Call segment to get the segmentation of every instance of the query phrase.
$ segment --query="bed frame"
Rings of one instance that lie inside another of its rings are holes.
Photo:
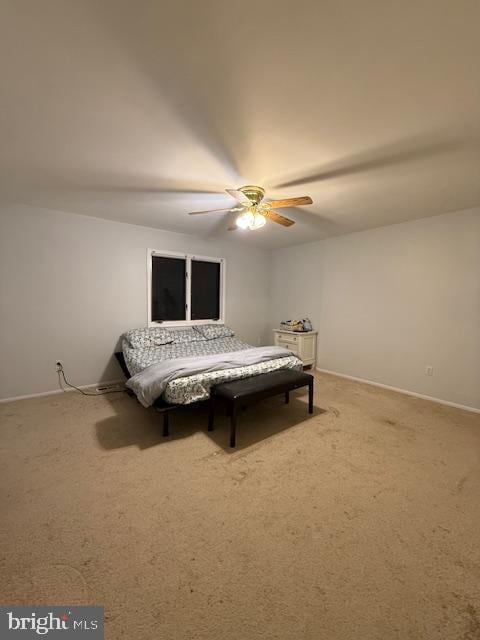
[[[163,419],[163,428],[162,435],[165,437],[169,436],[169,414],[173,411],[177,410],[183,407],[185,405],[171,404],[167,403],[160,398],[159,398],[154,402],[153,406],[156,411],[162,415]],[[131,375],[126,364],[123,352],[119,351],[114,354],[124,374],[127,379],[131,377]],[[127,392],[132,396],[136,398],[135,394],[127,388]]]
[[[230,437],[230,447],[234,448],[236,444],[236,418],[238,409],[244,409],[248,403],[283,393],[285,394],[285,402],[289,404],[289,392],[308,385],[309,394],[308,409],[309,413],[313,414],[313,392],[314,378],[311,374],[290,370],[278,370],[249,377],[218,385],[212,388],[209,400],[192,403],[188,405],[176,404],[169,404],[160,398],[155,401],[153,406],[157,412],[163,414],[163,437],[169,436],[169,413],[189,405],[210,402],[210,409],[208,425],[208,430],[212,432],[214,425],[214,417],[216,400],[221,399],[226,403],[227,413],[230,417],[231,424]],[[116,352],[115,356],[127,378],[131,377],[122,352]],[[136,397],[134,393],[130,392],[132,396]]]

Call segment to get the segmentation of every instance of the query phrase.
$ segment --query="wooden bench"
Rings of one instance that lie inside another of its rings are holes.
[[[307,385],[309,394],[308,408],[309,414],[313,413],[313,393],[314,377],[310,374],[300,371],[285,369],[221,384],[212,388],[210,398],[209,431],[213,430],[214,422],[216,401],[221,399],[227,403],[230,417],[230,447],[236,447],[236,429],[238,408],[244,406],[248,403],[284,393],[286,403],[289,403],[289,392]]]

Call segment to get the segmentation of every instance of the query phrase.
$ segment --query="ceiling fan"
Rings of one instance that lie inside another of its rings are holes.
[[[264,202],[265,190],[259,186],[247,185],[236,190],[228,189],[226,190],[239,204],[233,208],[192,212],[188,215],[195,215],[213,213],[222,213],[229,212],[238,213],[235,226],[229,227],[229,230],[235,230],[239,228],[253,230],[258,229],[265,225],[267,219],[287,227],[293,225],[294,221],[280,214],[273,210],[274,208],[291,207],[314,203],[309,196],[283,199]]]

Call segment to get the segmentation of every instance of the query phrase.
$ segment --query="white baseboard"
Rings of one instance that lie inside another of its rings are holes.
[[[318,372],[324,373],[374,386],[425,400],[452,407],[476,413],[480,413],[480,409],[473,407],[452,402],[430,396],[417,393],[409,390],[403,389],[361,378],[315,367]]]
[[[11,397],[0,399],[0,403],[4,403],[33,398],[52,395],[74,391],[76,389],[68,388],[60,389],[32,394]],[[83,385],[78,386],[79,389],[84,389],[95,388],[101,386],[105,386],[117,384],[123,384],[125,381],[121,379],[116,379],[118,380],[103,381],[91,384]]]
[[[315,367],[316,371],[320,372],[381,388],[444,405],[476,413],[480,413],[480,409],[466,405],[464,405],[404,389],[376,382],[363,378],[352,376],[321,368]],[[74,391],[74,389],[68,388],[63,390],[61,389],[0,399],[0,403],[4,403],[33,398],[52,395]],[[125,381],[121,379],[105,381],[79,386],[80,389],[86,389],[117,384],[121,384]]]

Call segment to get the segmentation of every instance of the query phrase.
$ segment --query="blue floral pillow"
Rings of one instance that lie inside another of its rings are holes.
[[[234,331],[230,328],[224,325],[218,324],[208,324],[206,325],[195,325],[193,328],[202,335],[204,339],[208,340],[226,337],[230,337],[235,335]]]
[[[168,344],[173,342],[173,339],[170,333],[167,329],[158,327],[152,328],[141,328],[130,330],[123,335],[133,348],[143,348]]]

